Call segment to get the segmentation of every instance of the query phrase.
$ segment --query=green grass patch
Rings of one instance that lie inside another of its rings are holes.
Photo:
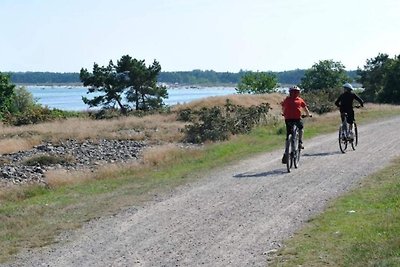
[[[271,266],[387,266],[400,266],[400,158],[389,167],[365,179],[360,187],[334,201],[324,213],[310,221],[306,227],[290,239],[271,264]]]
[[[10,256],[25,248],[39,247],[54,242],[57,235],[63,231],[78,228],[85,222],[95,218],[116,213],[128,207],[141,206],[163,193],[199,177],[200,173],[251,156],[255,154],[282,148],[284,143],[284,125],[282,121],[280,123],[255,129],[248,135],[235,136],[229,141],[205,145],[202,149],[175,151],[171,157],[159,164],[151,165],[119,168],[76,184],[69,184],[57,187],[30,186],[13,190],[0,192],[0,263],[9,260]],[[305,138],[336,130],[339,122],[338,116],[331,119],[314,118],[305,121]],[[376,110],[366,110],[364,115],[358,117],[361,123],[366,123],[370,114],[377,114]],[[379,117],[394,115],[389,108],[389,112],[380,112]],[[47,162],[54,159],[39,159]]]
[[[70,163],[75,161],[75,159],[71,156],[66,156],[62,157],[53,155],[38,155],[40,156],[35,156],[25,160],[23,163],[24,164],[29,166],[42,165],[48,165],[61,164],[65,164]]]

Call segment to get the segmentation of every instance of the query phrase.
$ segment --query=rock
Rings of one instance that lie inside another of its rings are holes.
[[[21,151],[16,153],[0,155],[0,176],[1,184],[5,183],[20,184],[35,182],[40,183],[44,183],[44,176],[46,171],[50,169],[64,169],[69,170],[94,169],[106,163],[123,162],[137,160],[140,154],[147,144],[145,142],[128,140],[101,140],[97,142],[90,140],[86,140],[80,143],[76,140],[71,139],[60,142],[59,145],[48,143],[41,144],[28,151]],[[33,167],[24,165],[24,161],[39,155],[45,155],[65,160],[52,165],[38,165]]]

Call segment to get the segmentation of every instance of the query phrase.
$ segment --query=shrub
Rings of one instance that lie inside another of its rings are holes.
[[[51,155],[38,155],[40,156],[35,156],[28,159],[24,161],[24,164],[29,166],[33,166],[38,165],[45,166],[57,164],[66,164],[70,163],[74,161],[74,158],[71,156],[67,156],[63,157]]]
[[[247,108],[239,105],[234,105],[227,99],[226,103],[224,107],[216,106],[209,108],[204,107],[200,111],[187,109],[181,110],[178,114],[178,119],[192,123],[185,126],[186,141],[194,143],[200,143],[208,140],[213,141],[220,141],[228,139],[231,134],[238,134],[247,133],[257,125],[266,121],[266,115],[270,108],[269,104],[265,103],[258,106],[252,106]]]
[[[27,109],[22,112],[12,113],[9,112],[5,113],[3,120],[4,123],[10,125],[18,126],[32,124],[40,123],[42,122],[53,121],[57,119],[64,119],[70,117],[80,117],[85,115],[83,113],[66,111],[61,110],[57,109],[50,109],[47,107],[43,107],[40,105],[36,104],[31,107]]]
[[[339,95],[341,94],[341,89],[337,88],[338,89],[333,89],[319,90],[311,91],[303,94],[303,97],[307,103],[310,111],[319,114],[321,114],[333,111],[337,108],[336,107],[334,103]]]

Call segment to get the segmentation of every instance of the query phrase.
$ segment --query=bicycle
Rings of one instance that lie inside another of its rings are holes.
[[[353,126],[354,135],[352,139],[350,136],[349,124],[347,121],[347,113],[342,113],[342,122],[340,126],[339,127],[339,139],[338,137],[340,152],[345,153],[347,149],[349,142],[353,150],[355,150],[358,143],[359,138],[358,137],[358,131],[356,122],[354,119]],[[357,109],[360,106],[356,106]]]
[[[290,123],[289,126],[290,130],[286,141],[285,150],[285,154],[287,170],[290,174],[292,167],[297,168],[299,167],[300,158],[301,154],[302,147],[300,143],[299,142],[299,129],[295,123]],[[307,117],[307,115],[302,115],[302,119],[303,118]],[[309,115],[310,118],[313,115]]]

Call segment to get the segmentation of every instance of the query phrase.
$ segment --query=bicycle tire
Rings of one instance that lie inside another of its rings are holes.
[[[338,138],[340,151],[343,153],[345,153],[347,148],[347,144],[348,144],[347,138],[342,138],[342,134],[341,134],[343,130],[343,128],[341,124],[339,128],[339,133]]]
[[[356,150],[356,147],[358,143],[358,132],[357,127],[355,121],[353,125],[354,134],[354,138],[351,143],[351,146],[353,150]]]
[[[354,131],[355,137],[354,135],[355,139],[355,146],[359,145],[358,144],[359,139],[358,135],[358,131],[356,122],[354,122]]]
[[[300,152],[301,150],[299,146],[299,132],[298,128],[296,128],[295,137],[292,144],[293,146],[293,163],[295,168],[298,168],[299,166],[300,156]]]
[[[286,159],[286,165],[288,173],[290,174],[293,161],[291,148],[292,134],[289,134],[286,143],[285,153]]]

